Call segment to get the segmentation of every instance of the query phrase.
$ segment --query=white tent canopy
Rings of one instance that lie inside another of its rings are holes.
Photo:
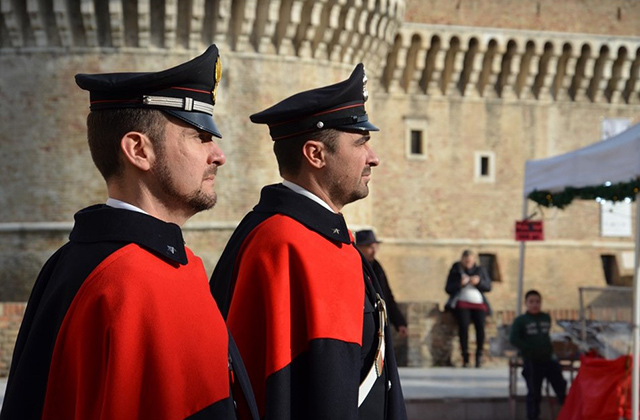
[[[625,131],[613,137],[565,154],[541,160],[527,161],[525,168],[523,218],[527,217],[527,198],[532,191],[561,192],[569,187],[578,188],[602,186],[608,182],[613,184],[640,179],[640,124],[636,124]],[[637,420],[640,409],[639,393],[640,383],[640,362],[639,358],[640,346],[640,290],[638,286],[640,253],[640,208],[636,207],[635,234],[635,266],[633,282],[634,290],[633,345],[632,396],[632,419]],[[520,262],[518,283],[517,312],[521,311],[525,242],[520,243]],[[640,192],[636,196],[636,203],[640,203]]]
[[[542,191],[559,192],[568,187],[577,188],[602,185],[608,182],[614,183],[627,182],[640,176],[640,124],[636,124],[625,131],[613,137],[565,154],[545,159],[527,161],[525,168],[524,195],[526,197],[535,190]]]

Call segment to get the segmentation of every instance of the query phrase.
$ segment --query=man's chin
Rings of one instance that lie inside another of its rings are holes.
[[[350,198],[352,198],[347,202],[350,203],[363,199],[367,197],[369,193],[369,190],[370,189],[366,188],[353,193],[355,194],[353,194]]]
[[[190,200],[189,202],[195,214],[203,211],[210,210],[214,208],[217,202],[217,195],[218,194],[214,193],[209,196],[205,196],[202,194],[197,195]]]
[[[361,192],[361,198],[366,198],[369,194],[369,190],[368,185],[365,184],[362,189]]]

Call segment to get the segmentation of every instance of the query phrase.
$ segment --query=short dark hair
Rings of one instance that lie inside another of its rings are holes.
[[[474,255],[473,251],[469,250],[470,249],[465,249],[462,253],[461,258],[468,257],[468,256],[472,256]]]
[[[542,298],[541,294],[536,290],[532,289],[533,290],[529,290],[525,295],[525,301],[527,300],[529,296],[537,296],[540,298]]]
[[[300,172],[302,165],[302,149],[305,143],[310,140],[317,140],[323,143],[327,148],[330,153],[335,153],[337,149],[337,142],[340,132],[340,130],[330,129],[316,131],[303,135],[281,140],[275,141],[273,148],[281,175],[290,175],[295,176]]]
[[[160,111],[155,109],[125,108],[123,109],[112,109],[93,111],[87,116],[87,135],[90,152],[95,165],[106,181],[121,174],[124,168],[121,158],[120,141],[125,134],[131,131],[137,131],[149,136],[157,147],[162,148],[164,137],[164,129],[168,118]]]

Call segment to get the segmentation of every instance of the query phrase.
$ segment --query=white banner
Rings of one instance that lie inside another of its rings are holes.
[[[621,202],[601,201],[601,237],[632,237],[632,232],[631,203]],[[626,130],[632,125],[630,119],[616,118],[604,119],[602,122],[602,140],[606,140]]]
[[[601,237],[632,237],[632,224],[631,203],[604,201],[601,202]]]

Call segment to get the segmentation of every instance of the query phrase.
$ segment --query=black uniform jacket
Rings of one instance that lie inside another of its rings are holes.
[[[269,420],[358,419],[407,419],[388,325],[386,329],[386,356],[383,375],[379,378],[363,403],[358,409],[358,386],[372,365],[377,347],[377,312],[374,308],[376,292],[382,294],[370,266],[356,249],[343,217],[282,185],[271,185],[262,190],[260,202],[242,221],[232,236],[215,269],[211,282],[213,294],[237,342],[252,382],[261,417]]]
[[[236,414],[231,394],[230,355],[233,360],[234,376],[247,385],[248,378],[219,311],[210,294],[206,273],[200,259],[185,247],[180,227],[141,213],[98,205],[77,212],[69,242],[57,251],[44,266],[34,286],[16,343],[1,415],[1,419],[113,419],[136,418],[171,419],[198,418],[236,419]],[[243,401],[254,401],[249,387]]]

